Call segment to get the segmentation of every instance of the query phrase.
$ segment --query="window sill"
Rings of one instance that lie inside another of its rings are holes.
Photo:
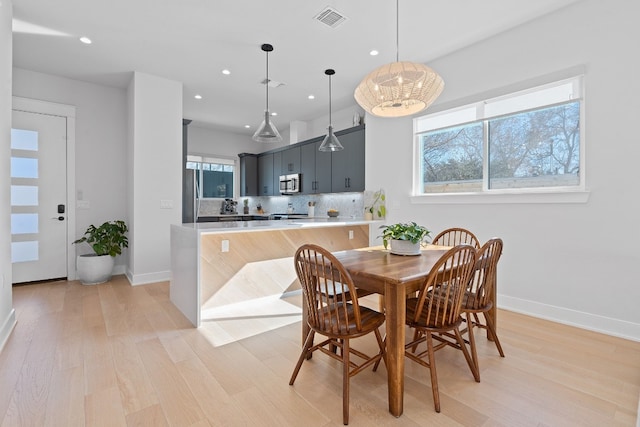
[[[464,193],[434,194],[411,196],[410,199],[411,204],[545,204],[574,203],[587,203],[591,192],[587,190],[560,191],[546,192],[541,191],[535,192],[518,193],[498,192],[476,193]]]

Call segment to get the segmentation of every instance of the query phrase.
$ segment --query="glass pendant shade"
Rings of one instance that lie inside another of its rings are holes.
[[[329,76],[329,119],[328,132],[319,148],[319,151],[324,152],[339,151],[345,149],[343,147],[334,133],[331,121],[331,76],[335,74],[335,71],[332,69],[325,70],[325,74]]]
[[[254,134],[252,139],[258,142],[281,142],[282,138],[271,119],[271,114],[269,110],[269,73],[268,56],[269,52],[273,51],[273,46],[269,44],[262,44],[260,49],[266,53],[266,78],[264,82],[266,90],[266,108],[264,114],[264,119]]]
[[[345,149],[341,144],[338,139],[334,134],[333,129],[330,124],[328,127],[328,132],[318,150],[324,152],[339,151]]]
[[[434,70],[424,64],[408,62],[395,62],[378,67],[366,76],[355,90],[354,97],[357,103],[367,112],[377,117],[398,117],[412,115],[427,108],[436,100],[443,90],[445,81]]]
[[[440,75],[424,64],[404,61],[399,61],[398,47],[399,43],[399,0],[396,0],[396,61],[379,67],[368,74],[357,87],[354,93],[354,97],[357,103],[368,113],[379,117],[399,117],[412,115],[426,109],[436,100],[443,90],[444,82]]]
[[[265,116],[264,119],[254,134],[252,139],[258,142],[279,142],[283,140],[275,125],[272,121],[270,116],[270,112],[268,110],[264,112]]]

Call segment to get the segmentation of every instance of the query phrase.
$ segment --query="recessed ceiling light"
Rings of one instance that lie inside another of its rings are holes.
[[[311,95],[308,96],[308,99],[312,100],[315,99],[315,96],[311,94]]]
[[[244,125],[244,127],[248,129],[249,127],[250,129],[250,125]]]
[[[380,53],[376,50],[371,50],[369,54],[372,56],[376,56]]]
[[[223,69],[222,72],[222,74],[226,75],[230,75],[231,74],[230,70],[226,69]]]
[[[276,116],[279,114],[276,112],[271,112],[271,116]]]
[[[197,94],[193,97],[196,99],[202,99],[202,96],[198,94]]]
[[[86,44],[90,44],[92,43],[91,39],[85,36],[84,36],[79,39],[82,43]]]

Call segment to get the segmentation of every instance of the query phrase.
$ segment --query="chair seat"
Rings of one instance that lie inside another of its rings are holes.
[[[443,315],[446,311],[446,304],[440,304],[436,313],[432,313],[431,318],[437,321],[433,321],[429,322],[427,318],[427,312],[423,309],[417,322],[407,320],[407,324],[412,327],[427,328],[437,332],[443,327],[442,318],[443,320]],[[406,302],[406,307],[407,319],[412,319],[414,318],[419,300],[418,298],[408,298]],[[462,323],[462,317],[460,317],[457,323]],[[425,300],[425,307],[429,302],[429,300]],[[449,323],[445,329],[451,329]]]
[[[346,304],[346,311],[348,315],[348,322],[339,324],[333,322],[329,316],[326,316],[322,328],[315,328],[317,332],[319,332],[327,336],[334,337],[346,337],[344,336],[355,337],[365,335],[382,326],[385,320],[385,315],[376,311],[360,305],[361,330],[358,332],[355,316],[353,304]],[[335,311],[343,307],[343,302],[338,303],[323,307],[320,311],[322,312]],[[312,325],[309,326],[314,329]]]
[[[480,312],[484,312],[490,310],[493,306],[493,302],[489,300],[482,304],[482,302],[479,298],[477,294],[467,291],[463,297],[462,308],[463,311],[468,311],[473,312],[475,311]]]

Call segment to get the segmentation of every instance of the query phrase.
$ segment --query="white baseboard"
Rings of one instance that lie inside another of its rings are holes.
[[[15,309],[12,308],[2,325],[2,328],[0,328],[0,353],[1,353],[10,335],[16,324]]]
[[[139,274],[134,274],[129,270],[127,270],[126,275],[131,285],[134,286],[167,281],[171,281],[171,271],[167,271],[151,273]]]
[[[640,342],[640,324],[606,317],[536,302],[507,296],[498,294],[498,306],[499,308],[524,314],[544,319],[597,332],[630,340]]]

